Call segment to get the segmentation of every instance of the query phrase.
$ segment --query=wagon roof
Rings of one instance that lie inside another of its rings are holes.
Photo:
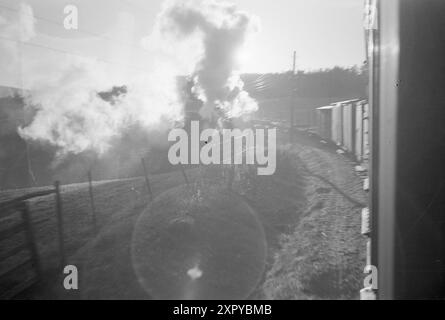
[[[317,110],[324,110],[331,109],[335,106],[330,105],[329,106],[325,106],[317,108]]]

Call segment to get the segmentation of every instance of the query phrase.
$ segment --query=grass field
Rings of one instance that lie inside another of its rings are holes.
[[[30,203],[40,253],[44,262],[45,279],[40,284],[23,293],[19,298],[46,299],[140,299],[178,297],[181,288],[200,297],[198,287],[209,296],[220,297],[234,296],[261,299],[294,299],[357,298],[362,282],[362,272],[364,265],[365,241],[360,235],[360,209],[331,186],[336,185],[350,196],[365,204],[366,198],[361,188],[361,181],[345,158],[302,138],[292,147],[287,147],[278,153],[277,173],[272,176],[258,176],[247,168],[238,167],[232,189],[239,201],[238,209],[216,210],[209,216],[204,209],[197,217],[193,210],[187,214],[178,215],[178,210],[166,211],[165,199],[171,199],[172,208],[181,207],[174,201],[185,200],[184,179],[179,171],[151,176],[150,181],[154,194],[158,197],[152,207],[147,208],[149,201],[143,178],[95,182],[94,190],[99,232],[93,232],[87,183],[62,187],[64,222],[68,263],[78,266],[80,279],[78,291],[65,291],[62,286],[62,273],[56,269],[58,259],[56,225],[53,196],[34,199]],[[218,191],[226,188],[227,168],[211,167],[188,168],[187,173],[192,189],[208,195],[204,207],[229,207],[230,196],[222,195],[223,202],[216,203]],[[190,270],[202,284],[193,289],[185,275]],[[0,199],[6,199],[24,192],[19,190],[0,193]],[[155,281],[156,277],[178,280],[166,286]],[[246,217],[256,216],[254,220],[232,213],[237,211],[250,212]],[[206,243],[211,249],[201,248],[197,254],[196,243]],[[148,252],[135,259],[134,250]],[[196,229],[187,227],[190,215]],[[159,247],[164,249],[156,253],[156,241],[160,241]],[[266,256],[261,257],[263,240]],[[333,184],[320,180],[319,174]],[[163,235],[161,226],[169,226]],[[239,283],[241,278],[247,279],[245,285]],[[260,230],[253,222],[259,220]],[[150,226],[160,225],[149,232]],[[237,262],[235,257],[240,254],[242,258]],[[154,211],[167,213],[155,215]],[[217,289],[225,283],[226,288]],[[189,252],[181,257],[180,252]],[[166,288],[176,288],[169,292]]]
[[[191,187],[184,185],[169,190],[156,199],[152,205],[138,218],[132,240],[132,254],[133,264],[140,283],[154,297],[164,299],[246,299],[259,282],[264,270],[266,251],[266,242],[263,230],[253,209],[238,195],[221,186],[215,186],[211,184],[198,184]]]

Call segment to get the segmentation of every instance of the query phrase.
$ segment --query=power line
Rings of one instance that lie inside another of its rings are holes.
[[[142,51],[148,52],[148,50],[147,50],[141,46],[135,43],[124,42],[110,37],[98,34],[82,28],[82,29],[71,30],[69,31],[74,31],[80,33],[82,33],[88,35],[108,41],[112,42],[119,43],[125,46],[135,48]],[[59,22],[35,15],[33,13],[32,17],[39,20],[44,21],[50,24],[55,25],[59,27],[64,28]],[[6,10],[18,13],[21,12],[17,9],[12,8],[0,3],[0,8],[2,8]]]
[[[51,47],[43,45],[30,42],[27,42],[0,36],[0,40],[8,41],[13,42],[24,45],[40,48],[69,55],[88,59],[92,59],[109,64],[116,65],[128,69],[132,69],[147,73],[150,71],[140,68],[142,67],[136,66],[128,65],[117,62],[115,62],[98,58],[94,58],[89,56],[79,54],[70,52],[65,50],[58,49]]]
[[[146,12],[147,14],[152,14],[146,11],[146,9],[127,0],[120,0],[118,1],[122,3],[122,4],[127,5],[136,9],[142,12]]]

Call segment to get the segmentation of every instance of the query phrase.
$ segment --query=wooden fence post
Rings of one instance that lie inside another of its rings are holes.
[[[227,188],[230,192],[232,190],[233,184],[235,177],[236,172],[235,171],[235,165],[229,165],[228,172]]]
[[[36,270],[37,276],[40,279],[42,275],[42,271],[40,259],[38,252],[36,240],[32,227],[32,222],[29,210],[28,204],[23,200],[21,210],[25,228],[27,245],[31,253],[31,256]]]
[[[189,182],[183,166],[182,163],[179,163],[180,168],[183,176],[187,185],[189,186]]]
[[[60,183],[59,181],[55,181],[55,192],[56,212],[58,229],[59,247],[60,263],[60,267],[63,268],[66,264],[66,260],[64,244],[64,232],[63,223],[62,204],[60,192]]]
[[[97,228],[96,211],[95,207],[93,190],[92,181],[92,177],[91,170],[89,170],[88,173],[89,188],[89,192],[91,207],[92,222],[93,224],[94,232],[97,233]]]
[[[150,197],[150,201],[154,200],[153,199],[153,196],[149,180],[148,175],[148,173],[146,167],[145,159],[143,158],[141,158],[141,160],[144,172],[145,181],[147,189],[148,192]]]

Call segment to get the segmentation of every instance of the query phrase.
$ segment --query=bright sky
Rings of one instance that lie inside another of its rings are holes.
[[[242,72],[281,72],[291,69],[293,49],[297,51],[297,68],[306,70],[331,67],[337,65],[346,67],[364,62],[363,0],[232,0],[243,10],[258,16],[261,23],[261,31],[252,40],[247,49],[245,63]],[[150,34],[156,15],[160,9],[162,0],[28,0],[24,2],[32,6],[37,20],[37,36],[32,42],[81,55],[91,56],[125,65],[143,69],[150,66],[151,60],[146,51],[136,48],[141,38]],[[64,14],[63,9],[66,4],[76,4],[79,9],[79,31],[63,29]],[[15,14],[6,10],[1,5],[17,9],[19,0],[0,0],[0,14]],[[38,54],[45,54],[43,48],[29,50],[39,50]],[[121,39],[117,42],[110,41],[111,37]]]

